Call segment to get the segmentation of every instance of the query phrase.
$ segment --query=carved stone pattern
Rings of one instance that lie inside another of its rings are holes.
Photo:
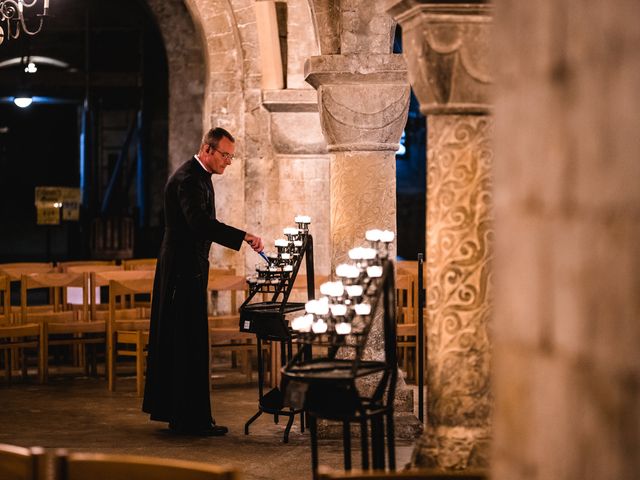
[[[438,458],[427,460],[426,464],[462,468],[472,461],[482,464],[488,452],[478,452],[473,439],[487,438],[491,405],[489,385],[490,375],[490,348],[487,330],[491,307],[490,289],[493,225],[491,215],[492,198],[491,171],[493,156],[490,144],[491,118],[484,116],[431,116],[428,121],[427,226],[426,268],[428,357],[428,416],[427,443],[439,445],[433,453]]]
[[[441,15],[429,14],[418,18],[403,27],[403,44],[409,70],[410,82],[420,102],[422,113],[441,112],[487,112],[489,108],[490,85],[492,81],[490,73],[489,52],[491,22],[488,17],[463,15]]]
[[[395,174],[395,156],[393,152],[347,152],[334,154],[331,163],[331,205],[332,271],[337,264],[348,260],[348,250],[354,247],[363,245],[366,230],[374,228],[395,230],[396,221]]]
[[[409,105],[410,87],[394,85],[368,85],[328,85],[319,87],[319,102],[322,127],[330,151],[349,150],[384,150],[395,151],[407,118]]]

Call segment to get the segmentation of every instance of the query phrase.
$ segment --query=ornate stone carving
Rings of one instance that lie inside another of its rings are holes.
[[[377,150],[395,151],[399,148],[398,141],[407,119],[410,91],[410,86],[400,87],[393,85],[359,85],[329,86],[319,88],[319,102],[322,113],[321,122],[330,151]]]
[[[487,330],[490,312],[490,269],[493,229],[491,212],[492,198],[491,192],[493,155],[490,143],[491,118],[486,116],[431,116],[428,121],[427,226],[427,266],[426,291],[428,354],[428,427],[422,446],[416,448],[415,460],[418,465],[458,468],[486,465],[491,403],[489,386],[490,348]]]
[[[471,3],[440,5],[417,0],[393,0],[388,7],[390,12],[403,27],[403,49],[406,57],[412,59],[408,62],[410,82],[421,105],[421,110],[424,114],[435,113],[487,113],[490,109],[490,86],[492,82],[490,67],[490,33],[491,25],[490,6]]]
[[[377,228],[395,230],[395,155],[390,152],[341,152],[333,156],[331,164],[331,212],[332,268],[348,260],[347,254],[349,249],[362,244],[366,229]]]
[[[308,82],[318,89],[318,100],[322,128],[330,151],[396,151],[401,133],[405,125],[408,112],[410,89],[406,75],[406,66],[400,55],[351,55],[349,56],[334,56],[312,57],[305,66]]]

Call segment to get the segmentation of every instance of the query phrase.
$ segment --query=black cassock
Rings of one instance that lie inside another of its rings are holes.
[[[152,301],[149,346],[143,411],[150,414],[152,420],[176,423],[197,427],[208,426],[212,420],[210,403],[207,305],[208,257],[212,241],[239,251],[246,232],[216,221],[215,200],[211,177],[194,157],[182,165],[170,178],[165,188],[165,231],[156,269]]]

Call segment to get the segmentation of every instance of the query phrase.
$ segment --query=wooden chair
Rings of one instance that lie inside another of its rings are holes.
[[[90,314],[92,319],[97,319],[94,314],[97,309],[108,310],[108,304],[100,304],[100,286],[108,286],[108,279],[101,285],[94,285],[92,280],[92,274],[119,271],[124,271],[123,265],[116,265],[114,261],[96,261],[95,263],[87,261],[85,262],[67,262],[59,265],[63,272],[74,273],[88,273],[90,282],[89,289],[89,302]],[[69,297],[73,294],[72,289],[67,289],[67,293]],[[106,321],[106,315],[100,319]]]
[[[5,480],[44,480],[47,478],[46,473],[46,457],[43,449],[39,447],[26,448],[22,447],[5,444],[0,444],[0,479]]]
[[[240,474],[233,468],[204,463],[164,458],[159,458],[129,455],[88,453],[71,453],[61,458],[63,475],[60,480],[201,480],[240,480]]]
[[[94,270],[89,273],[89,283],[91,291],[95,291],[103,287],[108,287],[111,280],[126,280],[139,277],[130,271],[125,271],[121,265],[117,268],[113,269],[98,269]],[[122,315],[123,319],[137,318],[144,315],[139,307],[138,303],[142,303],[144,307],[149,305],[149,301],[137,302],[134,298],[133,300],[128,296],[122,296],[118,310],[118,315]],[[98,304],[93,296],[89,300],[90,315],[95,319],[108,320],[108,302],[103,306]],[[149,276],[146,272],[143,276]],[[129,313],[124,311],[129,309]]]
[[[50,262],[18,262],[16,263],[10,263],[0,264],[0,275],[4,275],[8,277],[10,283],[21,281],[22,275],[34,273],[48,273],[60,271]],[[36,310],[52,310],[50,305],[45,306],[41,305],[33,308]],[[18,305],[12,307],[12,311],[19,314],[20,309]]]
[[[74,350],[75,362],[82,367],[86,367],[85,356],[85,345],[92,345],[96,346],[104,343],[105,327],[105,322],[92,321],[89,315],[87,296],[88,286],[88,275],[84,273],[38,273],[22,276],[21,285],[21,314],[22,323],[37,323],[41,325],[40,357],[40,377],[43,382],[47,380],[49,368],[49,347],[55,346],[69,345],[79,347]],[[29,311],[28,306],[28,290],[46,288],[53,290],[53,311]],[[72,309],[66,302],[66,288],[75,287],[80,289],[82,293],[82,303],[80,310]],[[95,360],[92,364],[92,373],[96,373]]]
[[[16,263],[8,263],[0,264],[0,275],[7,275],[10,279],[10,281],[19,281],[24,274],[37,273],[47,273],[59,270],[50,262],[18,262]]]
[[[133,259],[123,260],[122,264],[125,270],[151,270],[155,271],[157,262],[157,258],[142,258],[140,259]]]
[[[251,353],[255,348],[255,335],[239,331],[239,306],[243,299],[246,291],[246,281],[244,277],[235,275],[234,269],[210,269],[207,288],[209,292],[215,292],[218,306],[224,300],[228,300],[229,309],[227,313],[216,313],[208,316],[209,328],[210,365],[213,365],[214,353],[220,350],[230,351],[232,356],[232,366],[236,367],[236,356],[240,355],[242,359],[242,366],[249,382],[252,378]]]
[[[401,367],[407,374],[407,379],[416,379],[418,372],[417,340],[418,336],[416,287],[413,276],[408,274],[398,274],[396,278],[396,307],[397,329],[397,340],[398,356]]]
[[[107,367],[108,387],[110,391],[114,391],[117,374],[116,369],[118,356],[134,357],[136,364],[136,391],[138,396],[142,396],[144,385],[144,370],[146,355],[146,347],[148,343],[150,323],[148,317],[142,317],[143,309],[139,307],[133,307],[133,312],[137,308],[141,314],[136,319],[124,319],[117,313],[122,303],[119,299],[128,298],[129,305],[123,305],[130,309],[135,300],[135,295],[144,294],[151,295],[153,289],[154,271],[127,271],[123,272],[111,272],[125,274],[119,279],[110,279],[109,284],[109,316],[107,326]]]
[[[393,472],[369,471],[363,471],[353,470],[349,472],[338,472],[321,466],[319,470],[318,480],[488,480],[488,473],[483,470],[471,469],[473,470],[450,471],[438,469],[422,469]]]
[[[116,266],[115,260],[78,260],[76,261],[71,261],[57,262],[56,266],[63,272],[67,272],[69,268],[76,267],[112,267]]]
[[[37,364],[39,378],[41,376],[40,363],[40,353],[41,326],[36,323],[22,324],[20,315],[12,315],[11,310],[9,294],[10,290],[10,282],[8,277],[4,275],[0,277],[0,296],[3,300],[2,307],[2,313],[0,316],[0,350],[3,354],[3,363],[7,382],[11,381],[13,367],[13,363],[18,363],[21,365],[23,377],[27,376],[27,364],[23,349],[34,349],[37,353]]]

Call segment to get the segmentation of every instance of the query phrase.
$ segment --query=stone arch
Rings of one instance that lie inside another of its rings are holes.
[[[260,108],[261,101],[260,80],[256,24],[253,1],[245,0],[183,0],[190,12],[204,48],[205,70],[204,106],[202,114],[202,131],[214,125],[224,127],[239,139],[236,150],[237,159],[225,174],[224,182],[218,176],[213,179],[216,190],[216,204],[218,216],[224,221],[249,230],[259,230],[263,212],[261,193],[253,190],[244,179],[258,177],[265,168],[261,161],[265,157],[264,150],[268,142],[266,123]],[[214,244],[212,258],[216,265],[231,265],[242,271],[242,256]],[[248,216],[244,206],[259,205]]]
[[[202,43],[196,41],[196,27],[182,0],[146,0],[162,36],[167,59],[169,79],[168,152],[168,173],[172,172],[192,154],[201,137],[202,101],[205,89],[205,66],[203,59]]]

